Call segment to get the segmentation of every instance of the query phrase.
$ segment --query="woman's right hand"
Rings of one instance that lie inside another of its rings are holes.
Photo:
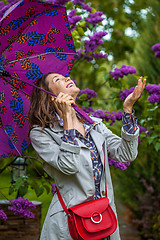
[[[71,96],[67,94],[65,94],[61,92],[57,97],[53,97],[52,99],[57,112],[62,119],[63,119],[64,125],[64,129],[68,129],[73,128],[72,119],[75,115],[75,111],[72,106],[72,104],[75,104],[74,98]]]

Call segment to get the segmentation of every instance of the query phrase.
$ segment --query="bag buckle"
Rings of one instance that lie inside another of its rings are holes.
[[[91,219],[93,223],[98,224],[102,221],[102,215],[100,213],[96,212],[92,214],[92,216]],[[96,214],[96,216],[100,216],[100,220],[99,221],[96,221],[93,219],[93,217],[96,217],[94,215]],[[98,214],[98,215],[97,215]]]

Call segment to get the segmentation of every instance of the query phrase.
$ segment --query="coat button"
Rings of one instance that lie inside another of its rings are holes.
[[[106,196],[106,192],[104,191],[102,191],[102,196]]]

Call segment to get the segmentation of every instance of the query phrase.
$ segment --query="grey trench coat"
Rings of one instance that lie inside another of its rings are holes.
[[[68,208],[92,199],[95,193],[95,189],[90,151],[80,140],[76,138],[79,145],[74,145],[64,142],[61,138],[63,135],[63,127],[60,127],[57,122],[53,128],[46,128],[41,131],[41,127],[35,126],[30,133],[31,142],[36,152],[44,161],[44,170],[54,179],[56,184],[67,207]],[[124,132],[122,127],[121,134],[121,138],[112,133],[102,122],[102,120],[97,118],[92,118],[96,123],[94,129],[89,130],[97,148],[104,168],[104,152],[105,154],[105,164],[107,183],[107,192],[110,204],[116,215],[116,209],[115,207],[113,190],[108,161],[108,156],[113,159],[122,162],[131,162],[137,157],[138,138],[139,132],[138,128],[134,135]],[[59,201],[56,192],[49,207],[49,208],[43,227],[40,240],[72,240],[68,227],[67,216],[62,207]],[[103,171],[100,186],[101,195],[104,196],[105,188],[105,175]],[[117,230],[111,235],[111,240],[120,240],[119,229],[117,226]]]

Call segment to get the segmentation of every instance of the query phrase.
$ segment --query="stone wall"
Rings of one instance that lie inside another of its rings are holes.
[[[15,216],[13,211],[9,210],[8,211],[9,202],[5,200],[0,200],[0,209],[4,210],[8,218],[5,222],[1,223],[0,228],[0,240],[39,240],[40,236],[41,224],[41,206],[42,206],[41,202],[32,201],[36,206],[36,208],[31,210],[32,212],[35,216],[35,218],[31,219],[23,218],[19,216]]]

